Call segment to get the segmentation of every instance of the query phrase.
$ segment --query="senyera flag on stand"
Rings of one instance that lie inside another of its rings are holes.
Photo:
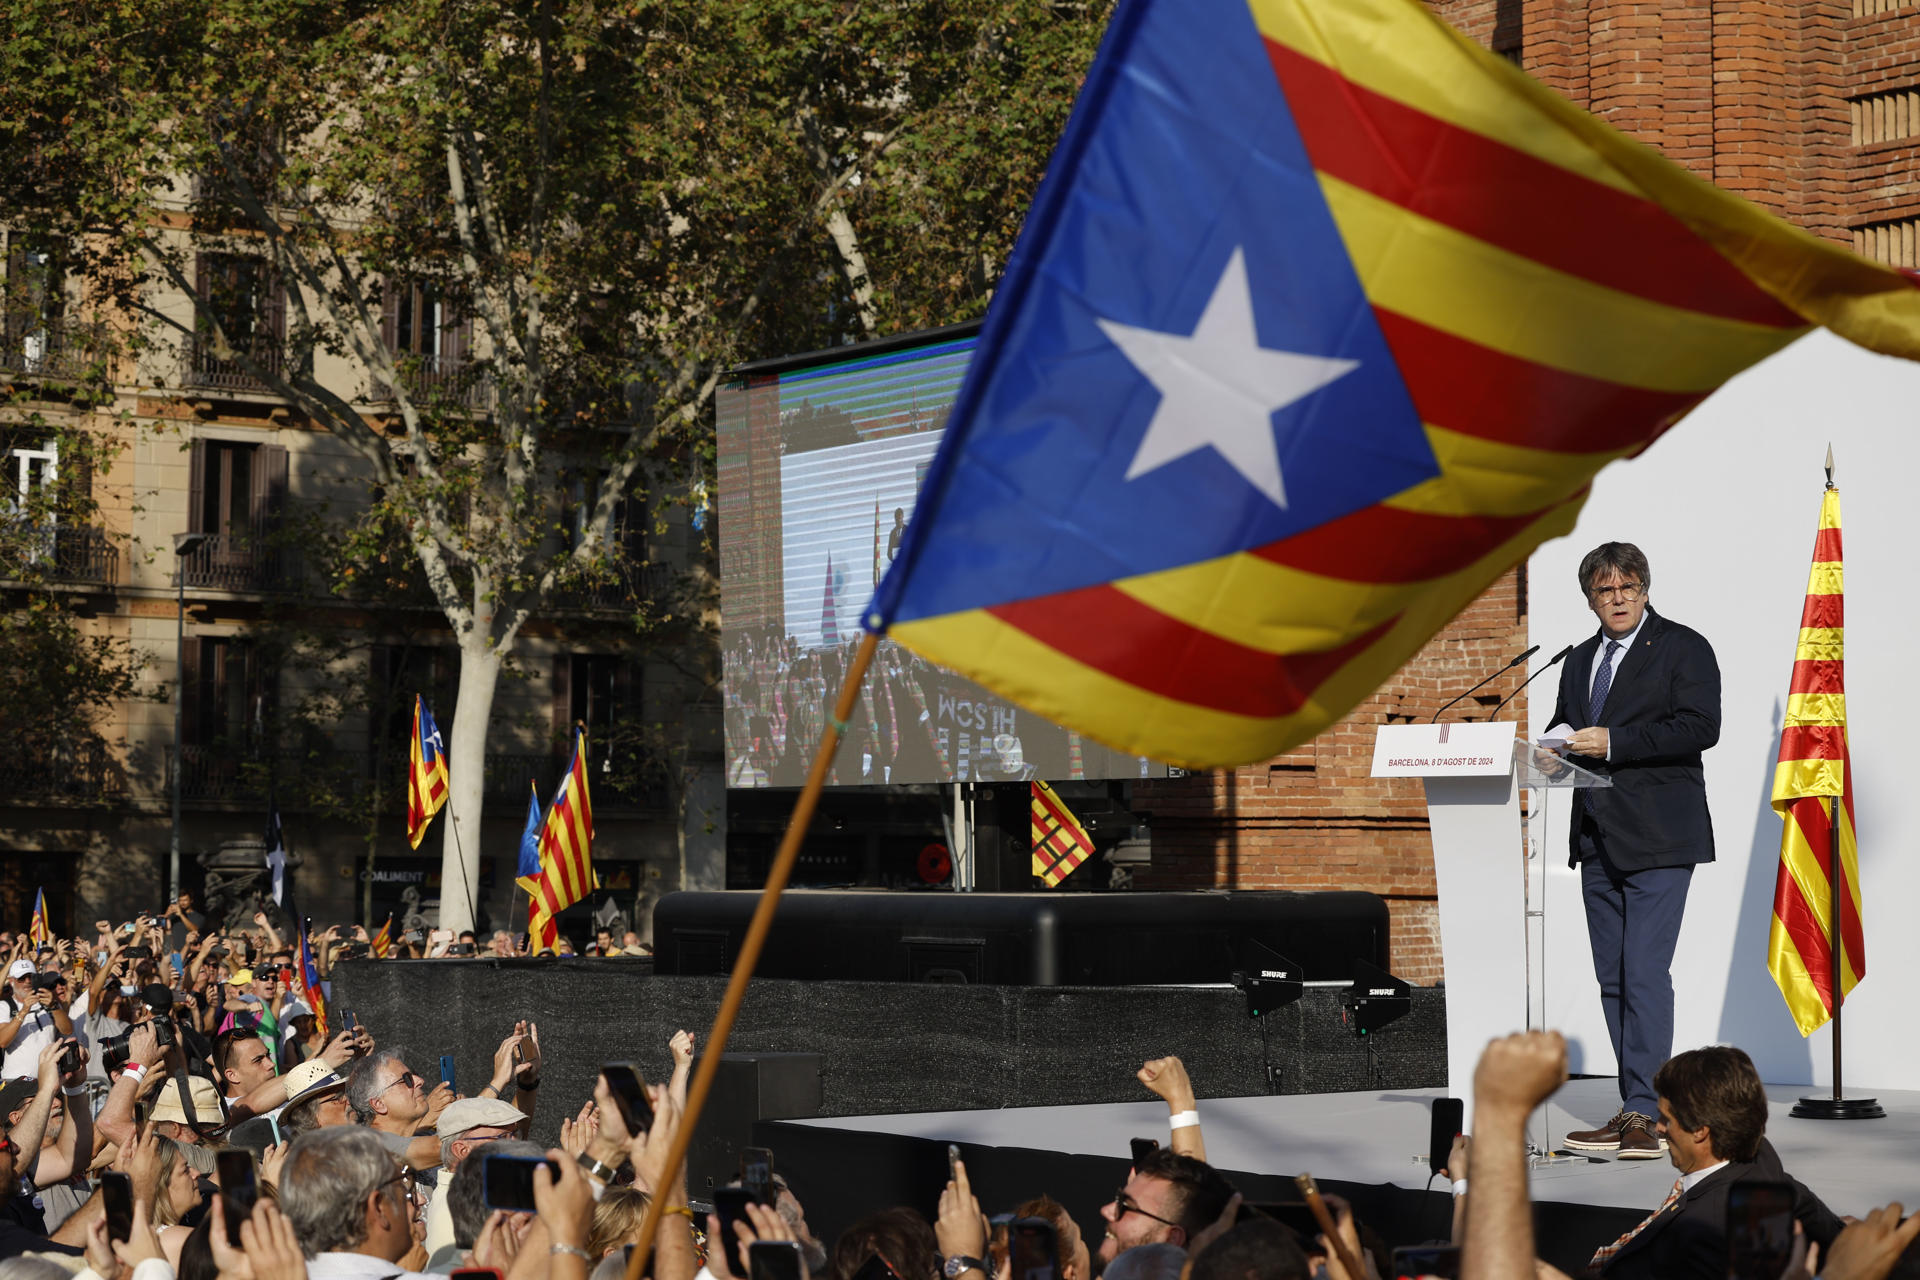
[[[1825,491],[1797,643],[1771,802],[1784,821],[1769,942],[1768,966],[1803,1036],[1825,1024],[1866,971],[1854,819],[1854,789],[1848,742],[1844,668],[1844,589],[1840,497],[1836,487]],[[1832,823],[1829,800],[1838,796],[1841,893],[1832,884]],[[1841,956],[1832,954],[1832,912],[1839,909]]]
[[[1637,453],[1724,381],[1821,323],[1877,351],[1920,357],[1920,290],[1909,276],[1853,256],[1706,184],[1558,97],[1406,0],[1123,0],[1029,215],[901,548],[865,615],[864,625],[1114,748],[1199,768],[1257,760],[1299,744],[1351,709],[1500,573],[1573,525],[1591,478],[1608,461]]]
[[[1045,781],[1031,781],[1032,873],[1050,888],[1056,887],[1093,852],[1092,840],[1078,819]]]

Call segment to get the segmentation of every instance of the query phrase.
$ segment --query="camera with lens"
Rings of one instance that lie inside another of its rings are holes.
[[[103,1038],[99,1043],[103,1071],[111,1073],[124,1067],[130,1059],[130,1037],[141,1026],[151,1026],[157,1045],[163,1050],[172,1046],[176,1041],[175,1029],[170,1019],[164,1016],[157,1016],[148,1022],[138,1024],[116,1035]]]

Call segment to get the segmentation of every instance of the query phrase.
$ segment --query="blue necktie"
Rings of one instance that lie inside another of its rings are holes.
[[[1613,677],[1613,658],[1621,647],[1620,642],[1608,639],[1601,666],[1595,677],[1591,692],[1588,719],[1590,725],[1596,724],[1599,720],[1609,694]]]
[[[1603,710],[1610,691],[1613,674],[1613,657],[1621,647],[1620,642],[1608,639],[1601,665],[1595,677],[1590,696],[1588,720],[1590,726],[1598,721]],[[1577,792],[1578,800],[1577,818],[1587,811],[1589,798],[1587,789],[1583,788]]]

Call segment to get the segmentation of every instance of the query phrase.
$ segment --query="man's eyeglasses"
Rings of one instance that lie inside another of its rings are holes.
[[[1617,596],[1621,601],[1630,603],[1639,599],[1644,591],[1644,584],[1639,582],[1630,582],[1613,586],[1597,586],[1589,590],[1590,597],[1596,601],[1605,601]]]
[[[1178,1222],[1147,1211],[1128,1196],[1123,1187],[1116,1192],[1111,1202],[1118,1210],[1114,1218],[1115,1223],[1131,1212],[1138,1213],[1162,1224],[1172,1226],[1181,1226]]]

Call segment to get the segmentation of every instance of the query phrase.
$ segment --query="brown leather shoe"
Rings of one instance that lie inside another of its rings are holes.
[[[1654,1118],[1638,1113],[1628,1113],[1620,1135],[1616,1156],[1619,1160],[1644,1160],[1661,1158],[1666,1152],[1666,1143],[1656,1135]]]
[[[1623,1109],[1602,1126],[1596,1129],[1569,1133],[1563,1140],[1565,1147],[1580,1150],[1612,1151],[1620,1146],[1621,1132],[1629,1114]]]

